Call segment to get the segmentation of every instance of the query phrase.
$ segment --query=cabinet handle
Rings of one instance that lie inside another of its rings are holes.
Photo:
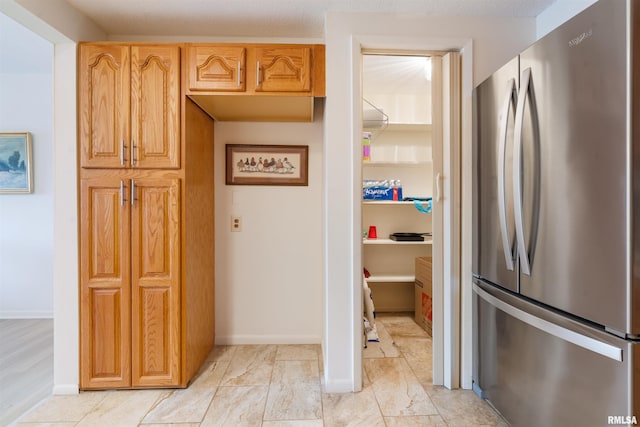
[[[126,146],[123,139],[122,141],[121,139],[121,148],[120,152],[121,158],[121,166],[125,166],[126,160]]]
[[[136,193],[135,186],[136,188],[135,180],[132,179],[131,182],[131,189],[130,202],[133,207],[135,201],[137,201]]]
[[[257,61],[256,74],[256,87],[259,87],[260,85],[260,61]]]
[[[126,201],[125,192],[125,186],[123,181],[121,179],[120,184],[120,205],[123,206],[124,206],[127,200]]]
[[[240,87],[241,87],[241,61],[238,61],[237,64],[237,86]]]
[[[130,155],[131,161],[131,166],[134,166],[136,162],[136,154],[137,146],[133,140],[132,139],[131,146],[131,151]]]

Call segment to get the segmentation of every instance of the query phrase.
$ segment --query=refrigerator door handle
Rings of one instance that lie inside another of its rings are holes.
[[[508,225],[507,220],[507,192],[505,188],[507,136],[510,109],[517,103],[517,92],[515,79],[510,79],[507,83],[507,94],[504,99],[500,113],[499,159],[498,182],[498,197],[499,215],[502,240],[502,245],[507,269],[513,271],[515,267],[514,262],[515,256],[514,249],[515,249]]]
[[[476,284],[473,287],[474,292],[488,303],[507,314],[521,321],[546,333],[611,359],[619,362],[623,362],[623,349],[610,344],[573,331],[557,324],[547,321],[507,303],[485,291]]]
[[[514,141],[513,168],[514,208],[516,235],[518,254],[520,261],[521,271],[527,275],[531,276],[531,261],[525,237],[524,225],[523,190],[523,131],[525,104],[528,98],[531,107],[534,132],[537,132],[537,114],[535,110],[535,105],[533,91],[531,84],[531,68],[527,68],[522,72],[521,79],[521,85],[519,91],[515,118]]]

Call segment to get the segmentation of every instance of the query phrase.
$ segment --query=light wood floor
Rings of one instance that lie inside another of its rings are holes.
[[[53,319],[0,319],[0,426],[7,426],[44,399],[51,395],[53,387]]]

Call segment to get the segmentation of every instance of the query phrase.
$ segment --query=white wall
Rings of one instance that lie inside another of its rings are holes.
[[[463,109],[466,113],[466,135],[470,124],[469,105],[473,83],[477,84],[535,39],[535,19],[525,19],[410,16],[394,16],[378,14],[350,14],[328,13],[325,26],[327,53],[327,100],[325,118],[325,248],[326,258],[325,301],[325,387],[330,392],[359,390],[360,386],[360,350],[356,327],[361,320],[360,299],[360,200],[359,131],[360,108],[359,55],[360,47],[374,48],[458,50],[464,46],[473,50],[473,76],[466,76],[468,83],[463,82]],[[470,279],[471,271],[463,271],[463,287],[466,279]],[[469,149],[462,156],[470,156]]]
[[[322,205],[322,103],[316,100],[315,119],[313,123],[253,123],[215,122],[216,280],[216,344],[275,343],[320,343],[322,335],[322,258],[323,254]],[[225,144],[240,144],[309,145],[309,186],[261,186],[225,185]],[[230,232],[231,215],[241,215],[241,232]]]
[[[53,64],[53,112],[53,185],[54,190],[53,227],[53,297],[54,327],[54,394],[77,394],[79,381],[78,368],[79,364],[78,303],[78,251],[77,233],[78,227],[77,192],[69,189],[77,189],[76,132],[76,40],[106,40],[107,35],[63,0],[48,2],[45,6],[41,2],[30,0],[19,3],[15,0],[0,0],[0,11],[21,23],[55,45]],[[30,3],[30,9],[26,9],[21,3]]]
[[[327,115],[323,148],[323,225],[326,229],[320,249],[328,257],[321,273],[327,275],[322,298],[327,299],[324,312],[325,356],[329,356],[325,378],[329,389],[347,391],[354,388],[354,345],[360,337],[353,337],[354,299],[358,294],[352,289],[354,245],[359,242],[354,236],[355,201],[360,197],[355,192],[354,172],[355,156],[359,153],[353,145],[354,133],[351,127],[354,104],[351,100],[352,88],[359,83],[351,74],[351,35],[365,35],[378,40],[376,47],[400,37],[424,46],[441,49],[461,45],[447,45],[451,38],[472,40],[474,50],[473,82],[480,82],[505,61],[533,41],[535,29],[529,19],[488,19],[406,16],[401,17],[386,15],[371,19],[365,14],[354,15],[330,15],[326,21],[327,65]],[[75,168],[75,41],[117,39],[115,35],[109,36],[81,17],[65,2],[59,0],[44,8],[40,0],[2,0],[0,10],[18,19],[48,39],[62,44],[56,46],[55,70],[55,154],[55,226],[54,297],[55,301],[54,381],[57,393],[77,391],[78,376],[77,289],[77,208],[74,193],[65,190],[76,187],[76,176],[67,172]]]
[[[557,0],[536,18],[536,38],[539,39],[566,21],[597,1],[597,0]]]
[[[34,192],[30,194],[0,195],[0,318],[14,318],[53,317],[53,117],[53,45],[0,12],[0,132],[31,132]]]

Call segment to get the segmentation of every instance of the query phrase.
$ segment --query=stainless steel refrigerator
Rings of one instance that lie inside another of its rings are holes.
[[[600,0],[515,57],[474,90],[474,292],[474,386],[513,426],[595,426],[640,421],[640,307],[640,0]]]

